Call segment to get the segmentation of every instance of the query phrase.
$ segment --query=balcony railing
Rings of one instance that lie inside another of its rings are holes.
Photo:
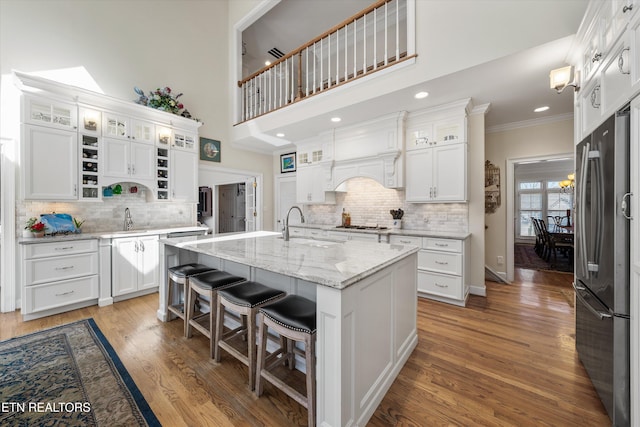
[[[240,122],[246,121],[339,86],[388,67],[415,56],[408,51],[412,51],[408,33],[407,2],[412,0],[381,0],[351,17],[273,63],[238,82],[241,100]]]

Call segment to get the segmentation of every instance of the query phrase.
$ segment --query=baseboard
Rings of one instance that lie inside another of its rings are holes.
[[[486,286],[482,285],[469,285],[469,293],[472,295],[486,297]]]
[[[500,283],[510,284],[511,282],[507,280],[507,276],[506,272],[497,272],[485,265],[485,277],[486,279]]]

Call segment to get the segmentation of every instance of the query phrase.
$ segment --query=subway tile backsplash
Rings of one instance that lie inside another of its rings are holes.
[[[102,202],[62,202],[28,201],[18,202],[16,206],[17,230],[20,237],[27,219],[31,217],[38,217],[43,213],[66,213],[85,221],[82,228],[85,233],[122,230],[124,225],[124,209],[129,207],[134,224],[134,229],[157,228],[191,226],[196,224],[197,204],[193,203],[164,202],[147,202],[145,195],[146,192],[130,193],[125,193],[108,198],[104,198]]]
[[[391,227],[393,221],[389,210],[401,208],[404,212],[402,229],[409,229],[439,231],[468,232],[468,205],[464,203],[406,203],[405,198],[405,192],[401,190],[387,189],[372,179],[366,178],[353,178],[346,181],[347,192],[336,193],[336,205],[304,205],[304,211],[306,222],[315,224],[330,225],[340,225],[343,207],[351,216],[351,223],[358,225],[375,225]]]

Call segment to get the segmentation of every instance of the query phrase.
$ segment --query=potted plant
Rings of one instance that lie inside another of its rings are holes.
[[[30,229],[35,237],[43,237],[45,233],[45,224],[39,221],[36,222],[30,226]]]
[[[34,224],[38,222],[37,218],[35,217],[31,217],[26,221],[25,226],[23,232],[23,237],[32,237],[32,232],[31,228]]]
[[[74,217],[73,220],[76,230],[77,233],[82,233],[81,228],[85,221]]]

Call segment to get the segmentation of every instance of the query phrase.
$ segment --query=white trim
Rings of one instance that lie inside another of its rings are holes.
[[[2,280],[0,287],[0,312],[16,311],[16,273],[17,269],[16,258],[16,237],[15,233],[16,227],[15,218],[15,192],[16,184],[15,159],[17,159],[17,143],[14,139],[0,138],[1,179],[0,184],[1,201],[0,214],[0,221],[2,228],[0,247],[0,269]]]
[[[514,256],[515,222],[514,206],[516,194],[515,193],[515,175],[514,168],[515,164],[525,162],[531,162],[549,160],[563,158],[574,158],[574,153],[562,153],[551,155],[520,158],[510,158],[506,159],[506,188],[505,192],[506,198],[506,225],[506,263],[507,271],[506,280],[510,282],[514,281]]]
[[[486,133],[493,133],[524,128],[536,126],[563,121],[573,120],[575,114],[571,113],[567,113],[565,114],[545,117],[521,121],[488,127],[486,129]]]

